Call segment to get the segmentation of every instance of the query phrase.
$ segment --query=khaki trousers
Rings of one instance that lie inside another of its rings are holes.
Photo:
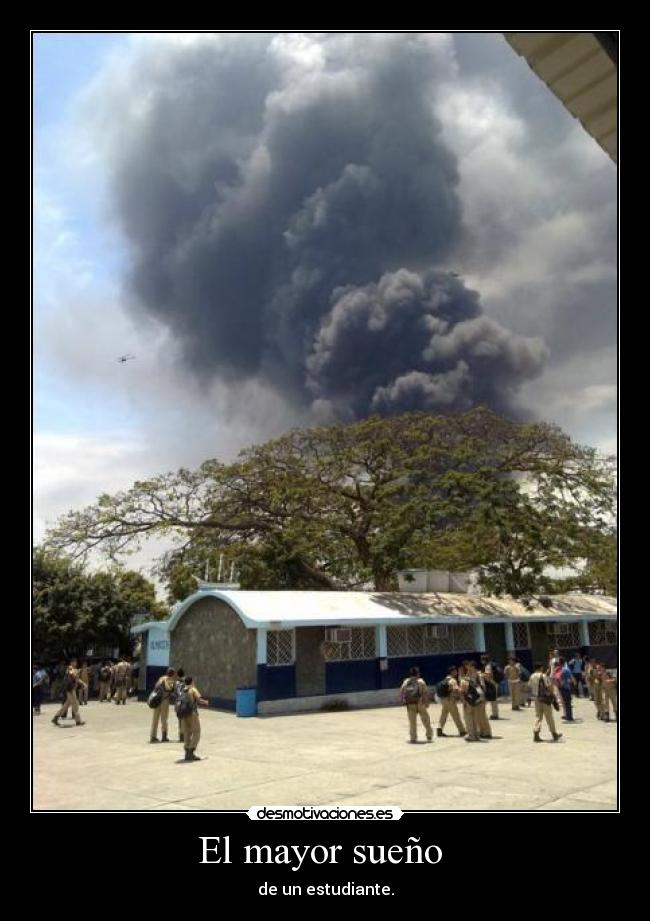
[[[465,727],[460,716],[456,700],[450,697],[445,698],[441,698],[441,712],[439,722],[439,728],[443,730],[447,720],[450,715],[459,732],[465,732]]]
[[[156,737],[159,723],[161,723],[162,732],[166,737],[168,729],[168,717],[170,704],[168,699],[163,698],[160,705],[153,711],[151,730],[151,737]]]
[[[80,703],[82,702],[87,704],[88,700],[88,688],[80,687],[79,692],[78,699]]]
[[[475,710],[476,712],[475,721],[477,725],[480,736],[492,738],[492,733],[489,721],[487,715],[487,707],[485,701],[481,701],[476,705]]]
[[[603,702],[602,703],[603,692],[602,687],[600,683],[593,684],[593,690],[594,702],[597,713],[601,714],[602,710]]]
[[[496,699],[494,700],[489,702],[490,704],[491,716],[498,717],[499,713],[498,712],[498,700]]]
[[[189,716],[182,719],[181,723],[184,740],[184,749],[194,751],[198,745],[201,734],[199,716],[196,711]]]
[[[464,701],[463,706],[463,711],[466,729],[467,729],[467,738],[471,740],[479,740],[480,736],[480,731],[476,712],[477,708],[470,705]]]
[[[76,722],[80,723],[79,706],[75,690],[66,693],[66,698],[60,709],[57,712],[55,718],[60,718],[70,708],[73,716]]]
[[[520,680],[509,680],[508,684],[511,697],[512,708],[514,709],[520,706]]]
[[[411,741],[417,741],[417,716],[419,715],[425,728],[427,740],[433,738],[433,733],[429,714],[426,705],[421,702],[416,703],[407,704],[407,712],[408,716],[410,737]]]
[[[99,686],[99,701],[102,701],[106,699],[110,699],[110,681],[100,681]]]
[[[617,715],[617,690],[614,688],[605,687],[602,690],[601,698],[602,697],[601,711],[604,716],[609,716],[609,707],[611,702],[613,713]]]
[[[116,686],[115,695],[115,700],[119,702],[122,701],[126,701],[127,695],[127,690],[126,681],[122,684]]]
[[[535,703],[535,710],[536,718],[534,724],[534,732],[540,732],[543,718],[545,719],[549,729],[554,736],[556,734],[556,730],[553,713],[553,709],[551,704],[546,704],[536,700]]]

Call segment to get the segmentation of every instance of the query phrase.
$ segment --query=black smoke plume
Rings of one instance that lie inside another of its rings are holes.
[[[165,323],[182,345],[185,362],[201,376],[233,382],[256,377],[301,408],[311,407],[318,418],[354,418],[412,408],[452,411],[483,403],[506,413],[520,384],[541,372],[546,350],[539,340],[519,337],[482,313],[479,295],[440,267],[449,264],[463,231],[455,157],[443,142],[432,102],[436,81],[449,72],[449,49],[439,35],[306,35],[208,35],[193,41],[158,42],[135,51],[127,90],[106,91],[112,194],[116,215],[131,247],[129,286],[141,308]]]

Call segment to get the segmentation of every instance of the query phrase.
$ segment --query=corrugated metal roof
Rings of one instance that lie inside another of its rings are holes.
[[[226,591],[208,590],[195,593],[185,600],[169,621],[169,630],[173,630],[177,622],[191,605],[208,596],[225,601],[236,611],[248,628],[291,628],[299,626],[364,625],[378,624],[391,625],[422,622],[438,623],[457,622],[561,620],[566,619],[615,619],[617,615],[617,599],[601,596],[570,594],[552,596],[552,607],[537,606],[529,610],[520,602],[510,599],[499,599],[485,596],[435,593],[411,593],[288,591]]]
[[[557,33],[505,32],[504,36],[513,49],[526,60],[531,68],[549,87],[571,113],[578,118],[585,129],[609,155],[613,161],[617,163],[617,66],[601,41],[592,32]]]

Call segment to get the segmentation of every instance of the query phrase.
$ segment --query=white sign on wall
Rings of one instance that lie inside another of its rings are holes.
[[[148,630],[147,661],[147,666],[169,666],[170,647],[169,636],[166,631],[154,628]]]

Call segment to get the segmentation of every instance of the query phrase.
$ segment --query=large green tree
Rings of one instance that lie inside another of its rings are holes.
[[[114,558],[134,550],[147,535],[169,534],[179,541],[174,562],[192,566],[207,554],[224,552],[236,561],[241,582],[250,586],[347,589],[371,583],[378,591],[396,588],[396,572],[407,565],[480,566],[491,589],[522,596],[544,587],[544,567],[557,561],[577,560],[582,552],[581,535],[606,527],[613,510],[612,466],[592,449],[575,444],[560,429],[546,424],[510,422],[481,407],[464,414],[440,416],[418,413],[297,431],[243,451],[233,465],[210,459],[193,472],[185,469],[136,483],[129,491],[101,496],[94,506],[67,514],[49,535],[49,546],[82,556],[97,548]]]
[[[117,570],[89,573],[81,564],[63,556],[39,547],[33,551],[33,580],[32,639],[34,652],[38,657],[55,658],[85,654],[88,648],[117,647],[125,651],[131,647],[130,628],[136,617],[158,618],[166,615],[166,609],[156,601],[154,585],[137,572]]]

